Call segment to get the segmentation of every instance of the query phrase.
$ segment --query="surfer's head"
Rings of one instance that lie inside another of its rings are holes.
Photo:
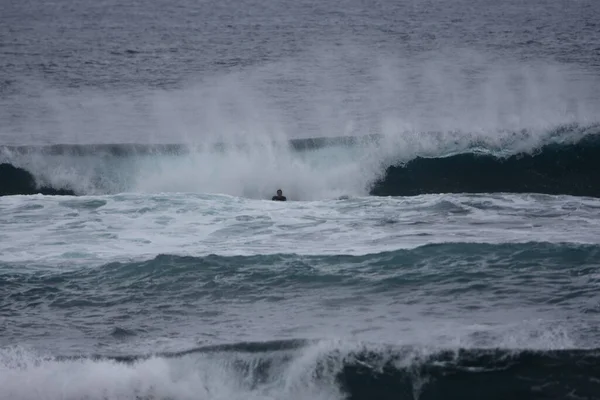
[[[278,189],[276,193],[277,193],[278,196],[282,196],[282,190],[280,189]]]

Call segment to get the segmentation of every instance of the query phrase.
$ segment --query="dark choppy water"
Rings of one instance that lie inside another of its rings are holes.
[[[0,13],[0,195],[0,234],[0,399],[173,399],[600,399],[600,294],[600,144],[600,3],[593,1],[485,1],[204,2],[6,1]],[[74,196],[14,195],[42,188],[73,190]],[[291,202],[264,201],[280,186]]]

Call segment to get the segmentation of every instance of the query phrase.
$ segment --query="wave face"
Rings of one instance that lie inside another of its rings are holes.
[[[143,357],[136,356],[59,358],[34,356],[19,349],[0,352],[0,384],[7,399],[31,400],[43,393],[45,399],[145,399],[150,400],[225,399],[308,399],[387,400],[408,399],[431,400],[454,399],[468,400],[483,399],[596,399],[600,390],[600,350],[511,351],[492,349],[458,349],[454,350],[405,348],[325,341],[310,342],[296,341],[249,343],[199,348],[183,352]]]
[[[34,177],[27,171],[21,168],[17,168],[9,164],[4,163],[0,165],[0,181],[2,184],[0,188],[0,196],[7,195],[28,195],[33,194],[56,195],[75,195],[74,191],[62,189],[56,189],[49,187],[42,187],[38,188]]]
[[[423,133],[415,144],[415,137],[390,137],[379,135],[355,137],[300,139],[284,142],[267,141],[257,142],[208,143],[202,146],[121,144],[107,145],[0,146],[0,159],[6,166],[0,173],[4,188],[1,194],[30,194],[36,192],[29,182],[21,184],[24,174],[32,174],[37,188],[46,187],[47,193],[89,195],[128,192],[184,192],[221,193],[252,198],[269,198],[276,188],[282,187],[291,200],[312,200],[352,195],[402,196],[435,193],[493,193],[497,192],[559,194],[600,197],[600,188],[596,183],[596,175],[600,168],[600,127],[596,125],[586,126],[570,125],[547,131],[544,135],[532,136],[531,132],[510,133],[488,141],[481,137],[459,133]]]
[[[600,245],[531,242],[508,244],[464,243],[444,243],[419,246],[415,248],[361,255],[315,255],[279,254],[244,256],[223,256],[211,254],[204,257],[161,255],[148,260],[133,262],[114,262],[91,268],[61,268],[55,271],[49,266],[39,271],[26,274],[11,270],[7,264],[0,274],[0,282],[12,300],[2,307],[8,312],[50,295],[59,308],[78,307],[66,301],[74,295],[67,288],[74,283],[81,292],[76,302],[85,302],[89,294],[100,288],[104,294],[96,297],[96,306],[111,302],[112,296],[138,297],[138,289],[147,292],[146,305],[166,306],[170,300],[181,297],[196,298],[210,297],[214,299],[249,296],[254,300],[263,298],[263,294],[274,295],[282,290],[306,291],[326,289],[330,285],[340,286],[348,290],[391,292],[400,286],[415,287],[440,284],[454,286],[462,293],[463,301],[485,287],[491,290],[478,295],[481,301],[509,301],[511,297],[505,297],[520,278],[526,280],[536,273],[548,281],[548,288],[536,288],[538,300],[546,295],[545,301],[559,301],[552,297],[553,290],[562,285],[561,303],[566,304],[585,298],[590,294],[589,284],[597,281],[594,269],[600,256]],[[571,266],[577,270],[570,273],[589,278],[589,282],[566,282],[563,268]],[[472,274],[478,275],[478,287],[461,287],[461,282]],[[427,268],[437,265],[448,266],[432,275],[427,274]],[[510,266],[518,270],[509,276],[495,270]],[[467,255],[476,265],[463,265],[461,261]],[[200,287],[187,287],[188,280],[200,283]],[[441,298],[448,294],[443,287],[436,297]]]
[[[386,169],[385,176],[375,183],[371,193],[375,195],[390,195],[394,196],[417,195],[431,193],[477,193],[488,192],[563,194],[570,195],[600,197],[600,186],[597,182],[597,174],[600,169],[600,135],[590,135],[574,144],[546,144],[533,153],[522,153],[503,157],[487,153],[463,153],[441,158],[416,158],[401,166],[391,166]]]

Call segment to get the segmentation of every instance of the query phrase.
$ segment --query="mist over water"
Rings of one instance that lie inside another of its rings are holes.
[[[47,138],[62,144],[170,143],[188,147],[185,153],[133,156],[126,160],[114,160],[101,155],[82,157],[36,155],[14,157],[4,150],[1,161],[30,170],[41,183],[71,188],[81,193],[150,192],[212,192],[256,198],[267,198],[280,186],[299,200],[330,198],[346,195],[364,195],[389,165],[406,162],[418,156],[439,157],[479,148],[502,155],[534,151],[544,144],[577,140],[587,133],[585,127],[599,122],[596,111],[600,106],[598,78],[573,65],[503,59],[472,50],[440,51],[399,57],[348,44],[334,47],[318,46],[282,61],[247,66],[233,72],[213,73],[170,88],[123,90],[102,87],[52,88],[43,83],[24,83],[28,115],[15,114],[8,128],[9,144],[47,144]],[[341,137],[363,137],[359,146],[321,148],[299,153],[288,145],[289,139]],[[557,136],[554,131],[573,124],[583,127]]]
[[[204,74],[165,88],[121,88],[85,86],[75,88],[55,87],[36,80],[18,81],[14,85],[27,95],[20,107],[9,107],[14,113],[2,133],[8,138],[11,128],[25,135],[9,144],[47,144],[48,132],[58,138],[51,143],[204,143],[208,141],[231,142],[307,137],[355,136],[373,133],[400,136],[405,132],[440,132],[459,131],[495,137],[498,131],[518,131],[524,129],[546,129],[573,122],[586,123],[597,122],[599,78],[582,67],[555,62],[529,61],[498,57],[481,51],[460,49],[401,55],[384,54],[358,45],[347,44],[333,47],[319,46],[281,61],[241,67],[237,70]]]

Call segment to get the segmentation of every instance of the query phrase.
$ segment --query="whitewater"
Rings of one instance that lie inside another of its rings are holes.
[[[469,3],[461,0],[343,2],[286,1],[120,2],[109,0],[79,2],[26,0],[6,3],[0,15],[0,233],[0,400],[353,400],[600,399],[600,61],[598,57],[600,3],[592,0]],[[287,202],[269,200],[281,188]]]

